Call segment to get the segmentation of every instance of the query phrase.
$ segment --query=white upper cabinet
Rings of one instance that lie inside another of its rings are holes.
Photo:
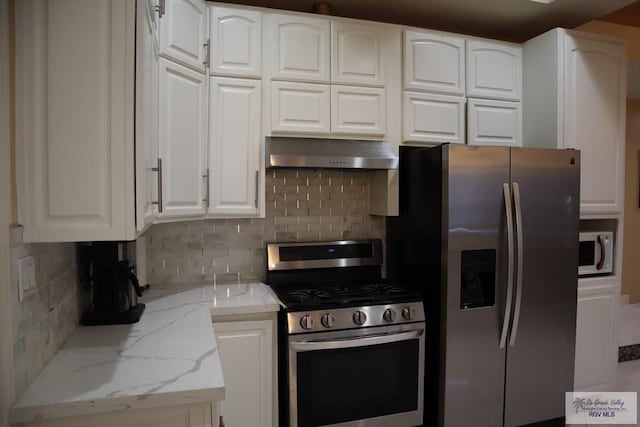
[[[264,183],[260,165],[261,129],[261,82],[256,80],[212,77],[210,83],[210,115],[209,164],[210,172],[209,205],[208,214],[226,217],[239,216],[256,216],[259,212],[259,189]]]
[[[467,56],[467,88],[466,93],[468,97],[517,101],[521,100],[522,86],[522,48],[518,45],[501,42],[478,40],[468,40],[466,44]]]
[[[165,0],[165,14],[160,21],[160,47],[161,55],[197,71],[204,73],[208,57],[208,31],[207,20],[208,16],[206,3],[202,0]]]
[[[403,141],[433,143],[465,143],[465,97],[404,91],[403,96]]]
[[[331,132],[335,134],[383,136],[386,132],[386,105],[385,92],[383,88],[371,88],[347,86],[331,85]]]
[[[416,90],[455,95],[465,95],[465,42],[464,38],[451,35],[442,35],[438,33],[426,32],[404,31],[404,89]]]
[[[211,48],[211,63],[210,70],[211,74],[256,78],[261,78],[262,44],[262,15],[259,11],[213,6],[210,8]]]
[[[516,102],[476,99],[469,99],[467,103],[468,108],[467,115],[467,143],[470,145],[479,145],[522,146],[522,141],[521,131],[522,127],[522,112],[520,103]]]
[[[624,135],[626,92],[626,53],[625,46],[597,40],[567,36],[566,40],[565,55],[565,148],[581,149],[581,208],[583,212],[622,212],[624,176]]]
[[[619,39],[593,34],[558,29],[554,29],[526,42],[524,48],[525,81],[524,86],[524,146],[559,148],[572,148],[581,150],[581,183],[580,206],[581,216],[608,216],[621,214],[623,210],[625,129],[626,115],[626,43]]]
[[[279,82],[273,81],[271,85],[271,130],[275,133],[305,133],[326,134],[330,133],[330,114],[331,96],[330,85],[287,82]]]
[[[205,211],[205,198],[207,134],[207,88],[205,75],[161,58],[160,65],[160,129],[159,133],[160,155],[162,162],[162,182],[161,191],[163,204],[160,217],[203,215]]]
[[[142,231],[153,222],[158,212],[157,198],[159,185],[157,168],[158,152],[158,88],[159,64],[154,5],[152,0],[136,2],[137,13],[136,40],[136,119],[135,127],[136,197],[136,225],[138,231]]]
[[[134,137],[135,61],[135,2],[87,2],[83,0],[70,0],[65,2],[19,1],[15,3],[16,36],[16,168],[20,222],[24,225],[24,242],[49,242],[115,240],[132,240],[136,237],[135,210]]]
[[[332,28],[331,41],[331,82],[341,84],[367,85],[383,87],[385,85],[383,48],[382,48],[384,33],[380,25],[371,25],[348,22],[340,20],[333,20],[331,24]]]
[[[273,50],[273,64],[272,75],[273,79],[328,83],[330,79],[330,20],[323,18],[313,18],[296,15],[272,14],[270,18],[271,41]]]

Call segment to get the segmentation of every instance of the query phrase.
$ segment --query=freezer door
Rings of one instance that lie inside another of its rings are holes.
[[[511,177],[516,206],[519,192],[521,213],[520,236],[522,246],[520,271],[522,280],[516,287],[521,294],[515,298],[513,326],[510,332],[507,354],[505,396],[505,427],[518,426],[564,416],[564,393],[573,389],[576,319],[578,257],[580,151],[514,148],[511,151]]]
[[[446,306],[441,319],[444,364],[444,411],[440,426],[471,427],[491,427],[502,426],[506,349],[501,349],[499,343],[505,308],[507,249],[503,184],[509,182],[509,149],[502,147],[477,147],[450,145],[443,150],[442,231],[443,267],[442,284],[445,294],[444,302]]]

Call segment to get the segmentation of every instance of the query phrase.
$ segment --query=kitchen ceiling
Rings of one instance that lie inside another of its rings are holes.
[[[323,0],[331,10],[331,15],[402,24],[511,41],[521,42],[555,27],[571,28],[602,17],[633,3],[636,0],[555,0],[548,4],[530,0],[327,0]],[[224,0],[228,3],[242,4],[306,12],[312,12],[318,0]],[[636,2],[636,13],[640,2]],[[613,19],[625,19],[619,17]]]

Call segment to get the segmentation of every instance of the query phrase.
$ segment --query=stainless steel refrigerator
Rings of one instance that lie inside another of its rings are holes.
[[[564,417],[564,393],[573,389],[577,292],[580,159],[580,151],[499,147],[477,147],[447,144],[433,148],[400,147],[400,216],[387,218],[387,276],[422,290],[426,312],[425,426],[468,427],[519,426]]]

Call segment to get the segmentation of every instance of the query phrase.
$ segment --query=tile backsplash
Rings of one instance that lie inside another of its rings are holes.
[[[75,243],[61,243],[27,244],[22,241],[22,227],[12,227],[10,231],[10,272],[12,295],[12,316],[14,347],[15,388],[16,396],[20,395],[69,336],[79,323],[79,317],[87,303],[87,292],[80,288],[80,284],[77,265],[77,247]],[[23,301],[19,302],[17,260],[30,255],[35,261],[37,288],[25,295]]]
[[[237,219],[203,220],[153,225],[145,234],[147,249],[147,281],[154,286],[187,286],[204,283],[224,283],[255,280],[264,280],[266,262],[265,257],[265,243],[270,242],[332,240],[378,238],[384,238],[384,217],[369,215],[370,173],[363,171],[331,170],[298,170],[278,169],[266,171],[266,214],[264,219]]]

